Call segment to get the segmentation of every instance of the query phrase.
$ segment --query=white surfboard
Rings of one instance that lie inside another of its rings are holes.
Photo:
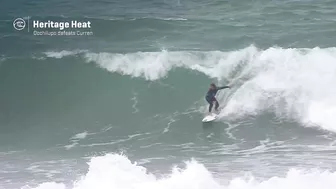
[[[214,113],[213,113],[209,115],[208,115],[203,118],[202,122],[210,122],[215,120],[216,118],[217,120],[218,115]]]

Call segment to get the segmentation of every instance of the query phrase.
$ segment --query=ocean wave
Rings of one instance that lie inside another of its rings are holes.
[[[279,118],[292,119],[298,120],[302,125],[311,127],[314,126],[331,131],[336,131],[336,121],[333,115],[336,115],[336,91],[333,86],[336,81],[336,48],[290,49],[275,47],[264,50],[251,46],[246,48],[230,52],[212,51],[206,52],[188,51],[171,52],[167,51],[157,52],[141,52],[124,54],[108,53],[106,52],[98,53],[79,51],[44,53],[49,57],[60,58],[80,53],[80,57],[87,62],[91,62],[110,72],[134,77],[143,78],[147,80],[158,80],[169,76],[169,72],[177,68],[189,69],[207,75],[211,80],[216,80],[220,83],[232,85],[229,96],[219,95],[218,99],[226,105],[225,110],[221,112],[221,116],[226,118],[235,119],[250,115],[256,115],[266,111],[273,111]]]
[[[73,182],[73,186],[67,186],[64,183],[50,182],[43,183],[36,187],[23,186],[22,189],[32,188],[37,189],[65,189],[69,188],[76,189],[89,189],[93,188],[106,189],[116,188],[121,189],[183,189],[187,188],[192,189],[263,189],[295,189],[307,189],[336,188],[336,172],[325,171],[321,170],[299,170],[294,168],[289,170],[285,176],[276,176],[266,179],[258,179],[250,175],[242,175],[241,177],[216,179],[214,175],[202,164],[194,160],[185,162],[185,168],[174,166],[169,174],[160,177],[148,172],[146,168],[130,161],[126,156],[117,154],[108,154],[104,156],[93,157],[88,164],[89,166],[87,173],[77,180]]]

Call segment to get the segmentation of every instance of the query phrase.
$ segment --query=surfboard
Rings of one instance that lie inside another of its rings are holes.
[[[215,120],[218,116],[217,114],[213,113],[209,115],[208,115],[203,118],[202,122],[210,122]]]

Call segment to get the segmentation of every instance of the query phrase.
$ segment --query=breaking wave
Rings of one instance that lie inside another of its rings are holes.
[[[215,189],[289,189],[311,189],[332,188],[336,188],[336,172],[323,171],[317,170],[304,170],[292,169],[288,171],[286,175],[280,176],[276,176],[266,179],[257,179],[251,175],[242,175],[242,177],[222,179],[215,178],[215,176],[209,172],[205,166],[195,160],[187,161],[184,168],[174,166],[168,175],[157,176],[147,171],[145,167],[132,163],[126,156],[115,154],[108,154],[104,156],[93,157],[88,164],[89,166],[87,173],[77,180],[71,186],[61,183],[53,182],[43,183],[35,187],[24,186],[22,189],[32,188],[37,189],[90,189],[94,188],[101,189],[109,189],[113,188],[124,189],[183,189],[187,188],[194,189],[206,189],[210,188]]]
[[[122,54],[103,52],[98,53],[79,50],[74,51],[46,52],[45,55],[50,58],[60,58],[74,55],[79,56],[88,63],[93,63],[102,68],[111,72],[152,81],[158,80],[169,77],[169,73],[175,69],[181,68],[191,70],[203,74],[220,83],[232,85],[232,89],[229,96],[220,96],[219,98],[222,102],[225,101],[226,105],[225,111],[221,112],[222,116],[230,115],[233,119],[248,115],[256,115],[261,112],[270,111],[274,112],[278,117],[286,119],[294,119],[306,126],[316,126],[323,129],[331,131],[336,131],[336,121],[333,116],[336,114],[336,90],[333,86],[336,81],[336,48],[290,49],[275,47],[263,50],[259,49],[254,46],[249,47],[235,51],[228,52],[214,51],[203,52],[195,51],[188,51],[170,52],[165,50],[160,52],[142,52]]]

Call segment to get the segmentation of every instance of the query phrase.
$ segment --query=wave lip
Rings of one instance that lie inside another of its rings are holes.
[[[85,54],[86,61],[91,62],[95,62],[101,67],[111,72],[116,72],[120,73],[124,75],[129,75],[133,77],[143,77],[149,80],[156,80],[166,76],[169,71],[174,67],[179,67],[183,65],[183,62],[174,61],[170,55],[170,53],[166,51],[161,52],[163,53],[149,52],[143,52],[128,54],[124,55],[124,54],[97,53],[89,53]]]

